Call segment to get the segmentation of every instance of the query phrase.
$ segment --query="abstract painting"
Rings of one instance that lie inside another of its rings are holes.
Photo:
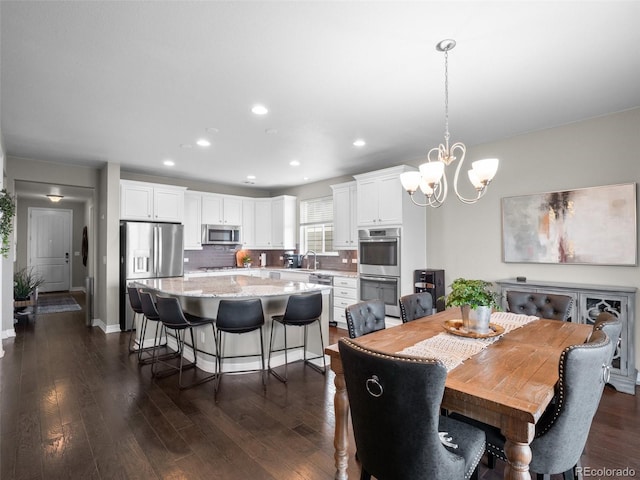
[[[503,262],[608,265],[637,266],[637,240],[636,183],[630,183],[502,198]]]

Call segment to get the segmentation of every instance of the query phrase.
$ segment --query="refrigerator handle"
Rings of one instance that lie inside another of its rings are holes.
[[[162,260],[163,258],[163,252],[162,252],[164,240],[161,236],[162,234],[162,230],[160,226],[157,226],[157,245],[156,249],[157,255],[158,260],[156,266],[156,275],[159,275],[163,270]]]
[[[153,240],[154,246],[153,244],[154,258],[154,271],[152,275],[157,276],[160,270],[159,261],[160,261],[159,248],[160,243],[159,238],[159,226],[154,225],[153,230]]]

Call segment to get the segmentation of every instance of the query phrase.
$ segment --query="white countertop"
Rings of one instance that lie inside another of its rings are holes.
[[[265,271],[284,272],[307,274],[320,274],[324,275],[348,277],[354,278],[358,277],[358,273],[353,271],[345,271],[321,269],[316,270],[301,268],[292,269],[280,267],[262,267],[260,268],[240,268],[224,270],[215,270],[207,271],[202,269],[190,270],[185,270],[184,276],[191,275],[211,273],[219,275],[231,275],[235,274],[242,275],[250,275],[255,272]]]
[[[195,276],[175,277],[155,279],[142,279],[134,281],[137,285],[155,290],[170,295],[194,297],[221,297],[230,298],[259,297],[298,294],[303,293],[321,291],[330,292],[331,286],[304,283],[243,275],[223,275],[219,276]]]

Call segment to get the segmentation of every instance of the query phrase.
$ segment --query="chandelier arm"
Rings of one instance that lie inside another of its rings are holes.
[[[477,191],[477,194],[475,198],[467,198],[460,194],[458,190],[458,186],[459,174],[465,159],[466,151],[465,145],[460,142],[456,142],[451,148],[452,154],[456,149],[461,152],[460,158],[458,160],[458,164],[455,171],[454,182],[454,190],[458,199],[462,202],[466,204],[472,204],[478,201],[484,194],[487,188],[483,188]]]
[[[441,206],[442,205],[441,201],[440,203],[435,203],[431,197],[427,197],[429,201],[425,203],[420,203],[416,201],[414,197],[414,193],[412,193],[408,192],[411,200],[415,205],[422,207],[428,207],[437,208]]]

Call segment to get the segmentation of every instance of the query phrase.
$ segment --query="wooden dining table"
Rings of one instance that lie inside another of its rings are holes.
[[[443,408],[499,428],[506,439],[505,452],[508,460],[503,477],[510,480],[531,480],[529,465],[531,458],[530,444],[534,437],[535,425],[554,396],[554,387],[558,380],[559,357],[566,346],[585,342],[592,330],[590,325],[542,319],[538,319],[503,335],[497,341],[448,372],[442,404]],[[444,331],[444,321],[460,319],[460,308],[451,308],[439,313],[353,339],[362,346],[385,353],[393,354]],[[325,353],[331,357],[331,368],[335,374],[335,432],[334,436],[336,475],[335,480],[347,480],[349,403],[338,344],[325,347]]]

